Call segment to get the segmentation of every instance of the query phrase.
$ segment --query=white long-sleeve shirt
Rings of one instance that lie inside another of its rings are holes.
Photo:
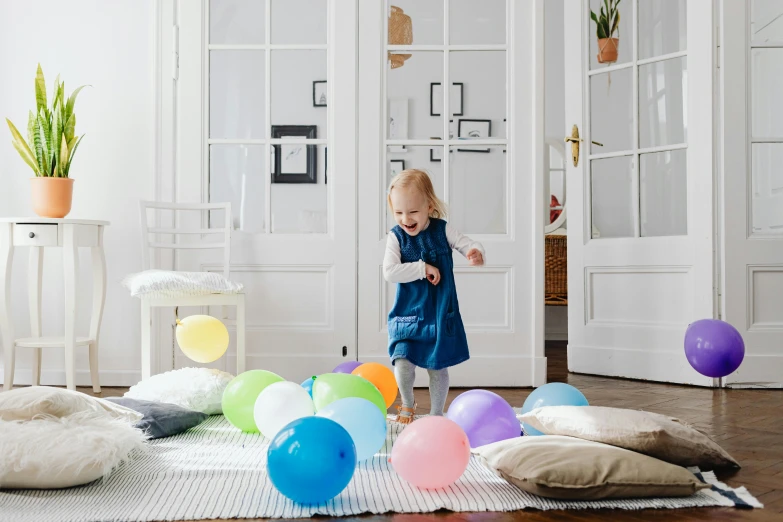
[[[399,242],[395,234],[389,233],[384,257],[383,268],[384,277],[387,281],[395,283],[405,283],[415,281],[426,277],[424,260],[406,263],[401,263],[401,252]],[[476,248],[486,260],[483,246],[478,242],[472,240],[467,236],[461,233],[447,222],[445,231],[449,246],[458,251],[465,257],[472,248]]]

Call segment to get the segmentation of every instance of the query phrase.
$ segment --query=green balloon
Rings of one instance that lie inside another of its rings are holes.
[[[251,370],[243,373],[231,380],[225,389],[222,398],[222,404],[223,414],[230,423],[244,432],[253,433],[259,432],[254,419],[254,405],[260,393],[269,385],[278,382],[285,380],[275,373],[263,370]]]
[[[377,406],[385,417],[387,413],[386,403],[381,393],[375,385],[363,378],[352,374],[336,373],[329,373],[318,376],[313,382],[313,398],[316,411],[340,399],[354,397],[366,399]]]

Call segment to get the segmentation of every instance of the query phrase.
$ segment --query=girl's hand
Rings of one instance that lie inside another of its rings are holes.
[[[429,264],[425,264],[425,271],[426,277],[433,285],[437,285],[440,281],[440,274],[439,269]]]
[[[471,266],[480,266],[484,264],[483,256],[481,252],[475,248],[471,248],[467,253],[467,258]]]

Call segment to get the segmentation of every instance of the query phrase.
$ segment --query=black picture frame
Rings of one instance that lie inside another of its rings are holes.
[[[400,172],[404,171],[405,169],[405,161],[401,159],[392,159],[391,161],[390,159],[390,164],[395,163],[399,163],[400,165]]]
[[[464,115],[464,86],[463,82],[452,82],[452,85],[459,86],[459,107],[460,111],[457,113],[453,113],[452,116],[460,116]],[[435,86],[439,86],[442,84],[439,82],[434,82],[430,84],[430,116],[438,116],[442,115],[438,112],[435,112],[435,108],[433,102]]]
[[[479,119],[458,119],[458,130],[457,134],[458,138],[468,137],[463,135],[463,123],[468,123],[473,124],[480,123],[486,124],[486,136],[479,136],[485,139],[491,137],[491,120]],[[491,152],[489,148],[483,149],[470,148],[472,149],[456,149],[460,152],[487,153]]]
[[[275,155],[272,174],[272,183],[317,183],[317,149],[316,145],[292,144],[292,146],[306,147],[306,172],[282,172],[282,147],[287,146],[280,144],[273,144]],[[317,139],[317,125],[272,125],[272,138],[276,139],[293,137],[307,139]]]
[[[322,104],[317,96],[318,88],[318,84],[324,84],[324,89],[325,89],[327,83],[326,79],[322,81],[313,81],[313,107],[327,107],[328,101],[328,97],[325,90],[324,90],[323,95],[324,99]]]

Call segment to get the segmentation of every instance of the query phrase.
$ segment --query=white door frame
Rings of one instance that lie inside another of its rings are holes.
[[[753,44],[750,32],[751,6],[743,0],[722,0],[720,4],[721,25],[720,104],[723,120],[720,139],[721,147],[720,161],[723,189],[721,195],[722,217],[721,221],[722,235],[722,318],[737,328],[744,338],[746,350],[744,360],[739,369],[722,380],[729,387],[783,388],[783,316],[774,321],[775,310],[780,310],[780,296],[766,292],[759,296],[753,294],[764,291],[762,282],[756,282],[756,277],[783,278],[783,236],[753,230],[753,189],[752,148],[754,143],[783,143],[783,137],[753,136],[752,125],[752,47],[767,47],[765,43]],[[770,45],[780,49],[780,42],[775,42]]]
[[[508,131],[509,167],[507,234],[503,236],[475,236],[487,249],[488,266],[473,270],[507,273],[508,289],[508,317],[504,332],[514,338],[514,354],[495,355],[487,345],[484,358],[479,339],[490,338],[491,329],[466,324],[472,360],[452,368],[452,383],[461,386],[540,386],[546,382],[546,361],[544,350],[544,230],[549,208],[545,205],[544,132],[544,0],[525,2],[509,0],[508,47],[510,51],[508,79],[515,88],[509,97],[507,113],[511,115]],[[360,23],[359,67],[361,71],[359,109],[361,115],[359,137],[359,240],[359,357],[363,362],[374,361],[388,364],[384,282],[381,269],[385,239],[379,237],[379,218],[385,220],[385,206],[381,196],[386,190],[381,181],[385,176],[383,128],[383,89],[384,72],[382,40],[378,35],[384,33],[383,3],[378,1],[362,3],[361,9],[373,10],[367,20],[377,21],[379,25]],[[459,254],[455,254],[455,273],[466,269]],[[439,50],[445,47],[428,45],[418,49],[415,45],[405,50]],[[431,144],[428,140],[411,140],[405,143],[413,146]],[[443,158],[444,175],[448,176],[448,154]],[[417,386],[426,383],[426,376],[421,373]],[[444,135],[448,137],[448,120],[444,118]],[[444,12],[448,12],[449,0],[444,1]],[[373,296],[362,297],[363,288]],[[468,297],[460,293],[460,301]]]

